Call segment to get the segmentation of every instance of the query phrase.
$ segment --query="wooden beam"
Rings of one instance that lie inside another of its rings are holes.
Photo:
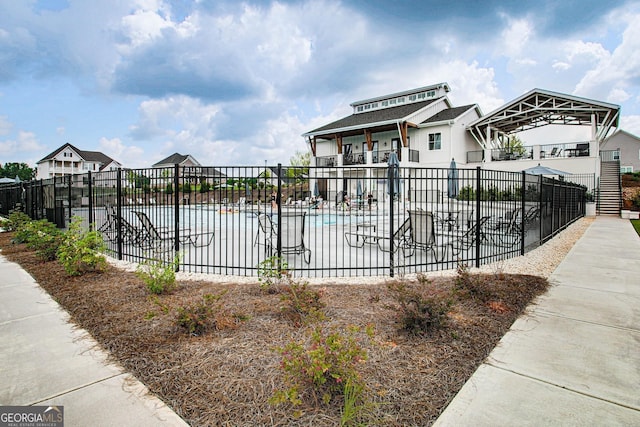
[[[365,128],[364,136],[365,134],[365,139],[368,149],[367,151],[371,151],[373,150],[372,135],[370,130],[366,129]]]
[[[310,139],[310,144],[313,156],[316,157],[316,153],[317,141],[315,135],[311,141]]]
[[[407,139],[407,135],[408,131],[407,128],[407,124],[408,123],[404,122],[400,125],[400,135],[401,143],[403,147],[407,147],[408,146]]]
[[[336,141],[338,152],[338,154],[342,154],[343,150],[342,138],[342,134],[336,134],[335,139],[336,137]]]

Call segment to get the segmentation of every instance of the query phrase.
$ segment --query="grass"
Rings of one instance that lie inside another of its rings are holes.
[[[640,236],[640,220],[630,220],[634,228],[639,236]]]

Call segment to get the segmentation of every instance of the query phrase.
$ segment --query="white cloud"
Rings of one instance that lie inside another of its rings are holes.
[[[17,139],[13,140],[0,141],[0,153],[7,155],[17,155],[18,153],[35,152],[44,150],[45,147],[40,144],[34,133],[23,131],[18,131]]]
[[[525,18],[519,19],[515,19],[507,16],[503,16],[506,23],[505,29],[503,30],[499,39],[501,42],[498,47],[502,54],[511,57],[519,57],[523,52],[527,52],[527,47],[534,33],[533,23],[529,20]]]
[[[621,117],[621,123],[620,128],[639,137],[640,137],[640,115],[629,115]]]
[[[99,150],[113,159],[121,163],[125,167],[146,167],[150,166],[145,160],[143,149],[137,146],[128,146],[122,143],[122,141],[118,138],[114,138],[110,139],[103,137],[99,139]]]
[[[627,26],[623,33],[621,42],[610,55],[602,54],[593,68],[588,71],[576,86],[576,93],[591,97],[608,99],[612,91],[624,91],[631,87],[636,87],[636,83],[640,77],[640,26],[636,25],[640,18],[640,14],[628,17]]]

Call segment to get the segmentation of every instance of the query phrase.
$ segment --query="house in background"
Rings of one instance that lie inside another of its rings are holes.
[[[606,194],[611,203],[600,203],[601,213],[619,213],[619,189],[609,183],[617,182],[620,174],[615,151],[604,150],[605,137],[619,125],[620,109],[617,105],[536,88],[484,116],[476,104],[455,107],[446,96],[450,90],[447,82],[434,85],[364,100],[353,103],[353,114],[303,134],[311,149],[312,165],[325,167],[313,170],[312,179],[322,195],[331,199],[341,191],[353,196],[364,183],[366,193],[373,193],[373,198],[385,197],[384,183],[388,156],[394,151],[406,176],[400,180],[400,196],[418,203],[431,192],[430,188],[420,188],[425,180],[412,180],[412,176],[418,176],[420,168],[448,168],[452,158],[462,168],[479,168],[517,172],[539,165],[567,172],[567,176],[582,180],[586,177],[589,182],[575,182],[587,186],[589,191]],[[510,138],[526,131],[548,125],[561,126],[589,126],[591,133],[585,140],[551,144],[541,140],[515,150],[509,146]]]
[[[384,187],[376,184],[385,177],[387,162],[391,153],[396,153],[401,165],[408,168],[431,167],[448,167],[452,158],[464,162],[467,152],[477,148],[477,143],[465,127],[483,115],[477,104],[454,107],[446,95],[451,90],[446,82],[433,85],[363,100],[352,103],[353,114],[303,134],[311,148],[312,156],[311,164],[317,166],[339,166],[335,169],[318,169],[316,179],[319,192],[326,198],[332,199],[341,191],[355,195],[358,182],[362,180],[369,184],[366,192],[371,192],[376,199],[384,196]],[[330,188],[332,183],[342,182],[342,188]],[[416,194],[423,194],[418,188],[406,188]]]
[[[621,173],[633,172],[640,171],[640,137],[634,135],[626,131],[619,129],[605,140],[601,145],[601,149],[606,150],[619,151],[620,169]]]
[[[101,152],[81,150],[71,144],[67,143],[62,146],[40,160],[36,163],[37,173],[36,179],[45,179],[69,175],[83,174],[89,172],[101,172],[115,170],[122,167],[120,163]]]
[[[173,168],[177,164],[180,168],[181,177],[192,182],[192,184],[206,182],[210,184],[221,184],[225,182],[226,175],[217,169],[212,167],[204,167],[192,156],[190,154],[184,155],[177,153],[175,153],[152,165],[152,168],[159,169]]]

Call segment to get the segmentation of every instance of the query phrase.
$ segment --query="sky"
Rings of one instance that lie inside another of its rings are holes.
[[[194,156],[201,164],[215,166],[288,164],[294,153],[309,151],[302,134],[352,113],[351,102],[443,82],[450,85],[449,97],[454,105],[477,104],[485,115],[536,87],[621,105],[621,128],[640,137],[640,0],[475,0],[458,1],[426,0],[291,0],[269,1],[203,0],[0,0],[0,163],[24,162],[35,168],[36,162],[67,142],[83,150],[101,151],[129,168],[144,168],[176,152]],[[560,137],[556,131],[521,138],[527,143],[549,143],[581,138],[582,127]]]

